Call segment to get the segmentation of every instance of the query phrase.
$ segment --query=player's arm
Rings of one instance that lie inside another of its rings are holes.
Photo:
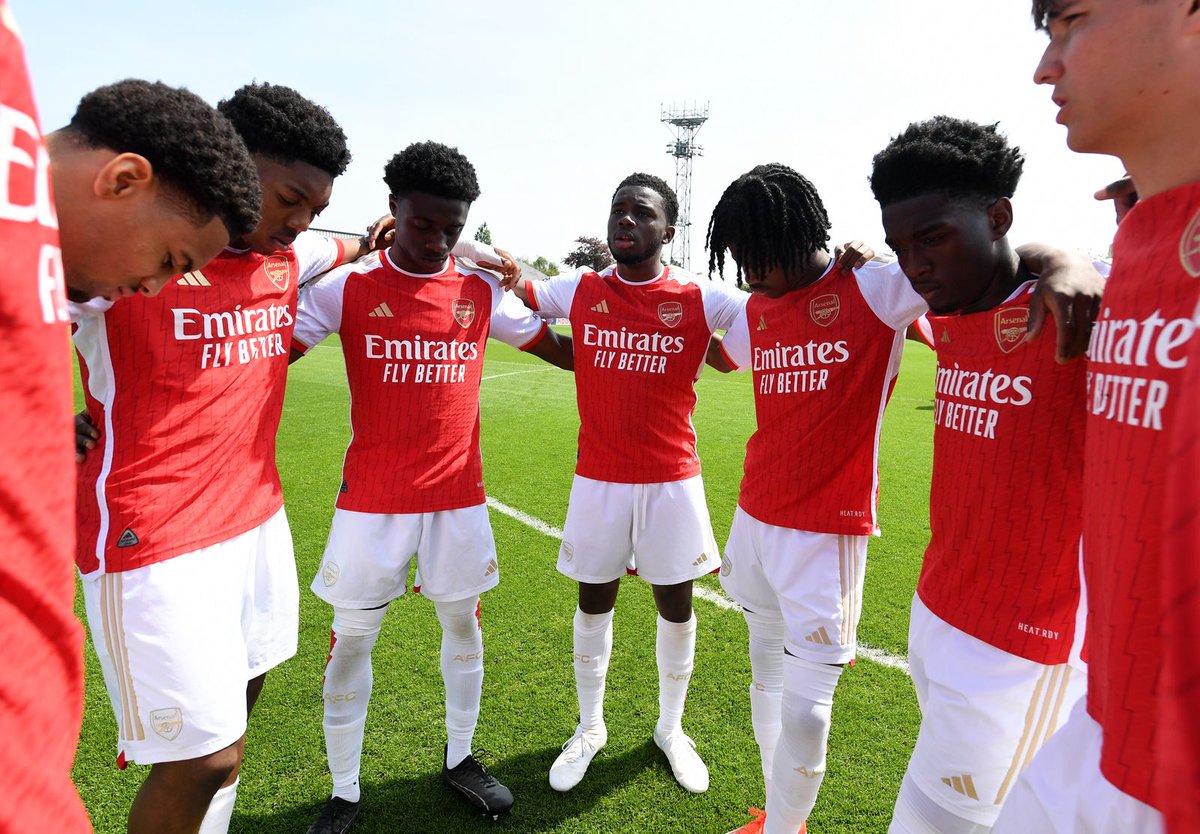
[[[718,333],[713,333],[710,337],[710,342],[706,356],[706,364],[718,371],[722,373],[729,373],[735,370],[735,369],[728,359],[722,348],[723,335]]]
[[[1043,244],[1032,243],[1019,246],[1016,251],[1029,271],[1040,276],[1031,305],[1025,341],[1036,339],[1044,327],[1047,307],[1057,326],[1056,360],[1064,363],[1081,355],[1086,351],[1092,325],[1099,312],[1104,280],[1087,257]]]
[[[547,327],[545,334],[531,346],[527,348],[525,352],[538,357],[551,364],[564,370],[574,371],[573,341],[570,336],[558,333],[551,328]]]

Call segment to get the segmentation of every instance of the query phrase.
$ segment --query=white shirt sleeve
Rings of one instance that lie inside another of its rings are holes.
[[[553,277],[545,281],[528,281],[526,285],[531,304],[536,311],[549,318],[569,317],[574,297],[582,275],[589,271],[585,268],[580,268],[574,275]]]
[[[697,277],[695,281],[702,291],[706,319],[710,332],[729,329],[738,316],[744,309],[749,298],[749,294],[720,280],[705,279]]]
[[[744,304],[741,310],[724,335],[721,347],[727,359],[733,366],[735,371],[742,372],[751,369],[752,361],[750,339],[746,308]]]
[[[86,302],[76,302],[68,300],[67,304],[71,323],[77,324],[87,319],[101,315],[111,309],[115,302],[98,296]]]
[[[460,239],[452,249],[451,254],[457,258],[465,258],[477,263],[484,261],[499,264],[502,259],[492,246],[473,239]]]
[[[293,341],[306,352],[340,328],[343,306],[343,293],[346,279],[357,270],[347,265],[301,287],[299,293]]]
[[[541,318],[527,307],[514,295],[503,290],[493,276],[484,270],[475,274],[487,281],[492,291],[492,307],[489,336],[519,349],[523,350],[537,340],[547,326]]]
[[[293,243],[293,249],[299,265],[300,275],[298,283],[302,285],[318,275],[334,268],[341,260],[345,252],[345,246],[342,241],[316,232],[306,231],[297,236]]]
[[[879,319],[894,330],[902,331],[928,311],[928,305],[913,288],[897,262],[881,263],[872,261],[855,272],[859,287],[868,305]]]

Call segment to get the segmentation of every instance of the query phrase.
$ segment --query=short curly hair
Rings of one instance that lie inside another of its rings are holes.
[[[671,226],[676,223],[678,216],[678,201],[675,191],[661,178],[645,173],[633,173],[622,180],[613,193],[613,198],[620,189],[628,186],[649,188],[659,194],[663,200],[668,222]]]
[[[306,98],[290,87],[265,83],[251,83],[240,88],[229,98],[218,103],[218,110],[232,122],[251,152],[288,164],[298,161],[305,162],[336,177],[344,173],[351,160],[346,135],[329,111]]]
[[[431,141],[412,144],[396,155],[386,164],[383,178],[391,193],[398,198],[416,192],[472,203],[479,197],[480,191],[474,167],[466,157],[453,147]]]
[[[260,219],[261,189],[256,168],[243,140],[227,119],[198,96],[184,89],[138,79],[127,79],[95,90],[82,97],[66,131],[87,146],[137,154],[149,160],[154,173],[191,209],[195,219],[206,221],[217,215],[233,238],[253,230]]]
[[[996,123],[987,125],[940,115],[929,120],[912,124],[874,157],[870,182],[873,193],[882,207],[913,197],[934,194],[988,204],[1000,198],[1013,196],[1023,171],[1024,157],[1019,148],[1010,145]]]

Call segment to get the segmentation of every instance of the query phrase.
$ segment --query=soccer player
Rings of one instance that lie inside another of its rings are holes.
[[[1187,409],[1194,374],[1194,315],[1200,291],[1200,147],[1195,140],[1200,117],[1200,5],[1190,0],[1129,3],[1121,0],[1035,0],[1034,22],[1051,39],[1034,75],[1037,82],[1050,85],[1072,150],[1119,156],[1140,199],[1121,221],[1114,243],[1114,263],[1091,341],[1084,477],[1084,564],[1089,614],[1086,646],[1089,674],[1087,698],[1020,777],[994,828],[997,832],[1106,830],[1154,833],[1163,830],[1163,810],[1195,805],[1200,789],[1195,768],[1180,774],[1163,765],[1196,756],[1194,750],[1177,757],[1178,745],[1196,737],[1196,704],[1180,706],[1177,671],[1163,668],[1194,651],[1198,636],[1187,610],[1171,603],[1183,588],[1163,588],[1166,580],[1194,578],[1196,542],[1169,538],[1167,522],[1168,472],[1186,492],[1170,515],[1195,511],[1197,472],[1171,456],[1173,440],[1185,448],[1197,435],[1196,415]]]
[[[727,187],[709,223],[710,270],[722,270],[727,250],[753,293],[744,311],[710,351],[709,363],[721,371],[753,369],[757,427],[747,446],[744,478],[722,568],[721,585],[743,608],[748,627],[753,681],[750,691],[753,727],[762,758],[768,810],[738,830],[742,833],[792,834],[803,830],[824,776],[833,697],[844,664],[854,658],[868,537],[879,534],[876,513],[878,439],[883,411],[893,386],[907,329],[927,308],[896,264],[869,263],[857,270],[837,261],[827,252],[829,219],[812,183],[784,164],[757,166]],[[1030,246],[1026,256],[1056,275],[1043,288],[1057,320],[1090,290],[1076,272],[1078,261],[1043,247]],[[1059,333],[1056,352],[1080,342],[1078,332]],[[1051,285],[1069,287],[1060,304]]]
[[[7,775],[0,830],[76,833],[92,830],[69,775],[80,726],[83,689],[82,630],[73,614],[74,582],[72,569],[74,475],[67,438],[71,380],[65,288],[75,297],[156,287],[166,270],[159,265],[170,251],[205,259],[257,218],[257,189],[248,154],[228,122],[195,95],[158,85],[129,81],[85,96],[70,126],[42,140],[17,26],[6,3],[0,0],[0,112],[7,127],[2,133],[5,174],[0,195],[0,309],[5,345],[0,361],[0,527],[5,557],[0,564],[0,633],[4,634],[6,675],[0,686],[0,755],[15,765]],[[206,160],[192,151],[195,145],[221,151]],[[124,132],[111,124],[121,120],[140,129]]]
[[[331,273],[302,292],[292,346],[295,359],[335,332],[341,335],[350,391],[352,433],[328,543],[311,590],[334,608],[330,650],[323,683],[325,736],[334,792],[309,834],[341,834],[352,825],[361,808],[360,764],[372,679],[371,653],[390,602],[405,593],[410,561],[417,558],[416,590],[431,600],[442,629],[441,668],[445,688],[447,743],[442,769],[442,780],[484,813],[495,818],[511,809],[513,796],[470,752],[480,709],[484,668],[479,596],[499,583],[499,569],[485,499],[480,448],[479,390],[488,336],[570,370],[572,340],[558,335],[500,287],[495,277],[451,256],[479,190],[474,166],[455,149],[431,141],[412,145],[392,158],[384,170],[396,233],[388,250]]]
[[[696,400],[694,383],[702,367],[712,331],[729,326],[744,304],[744,295],[722,284],[697,278],[662,263],[662,249],[674,236],[678,207],[676,195],[660,178],[635,173],[622,181],[611,199],[607,242],[617,264],[598,273],[589,270],[540,282],[519,281],[513,290],[533,309],[550,316],[569,318],[575,335],[577,400],[580,418],[579,453],[557,569],[579,583],[578,607],[574,619],[574,664],[580,721],[551,768],[548,781],[555,790],[568,791],[581,781],[594,755],[607,741],[603,704],[618,584],[632,555],[636,557],[637,574],[652,585],[658,611],[656,649],[659,678],[659,717],[652,737],[665,754],[677,781],[687,790],[699,794],[709,787],[708,771],[681,723],[694,657],[696,623],[692,609],[692,581],[718,567],[720,559],[707,510],[691,416]]]
[[[1006,238],[1013,219],[1011,200],[1022,172],[1024,157],[993,127],[941,116],[911,125],[875,157],[870,185],[881,207],[886,240],[913,287],[931,307],[928,322],[938,360],[930,527],[932,531],[912,608],[908,657],[922,715],[920,732],[898,797],[890,830],[899,834],[978,834],[989,830],[1011,785],[1024,764],[1063,721],[1086,687],[1085,671],[1070,664],[1080,604],[1079,552],[1082,523],[1082,457],[1074,453],[1084,445],[1086,364],[1057,364],[1051,339],[1023,340],[1035,278],[1022,265]],[[1029,461],[1058,461],[1038,468],[1035,478],[1026,469]]]
[[[252,153],[262,202],[262,218],[213,260],[172,258],[163,262],[176,275],[157,297],[78,305],[76,337],[89,416],[101,430],[96,449],[79,468],[77,563],[81,572],[89,624],[118,724],[119,765],[131,760],[152,767],[129,813],[130,832],[225,831],[232,813],[248,715],[268,669],[295,654],[298,628],[298,589],[291,543],[275,461],[275,437],[280,415],[298,284],[365,249],[365,240],[344,245],[304,230],[329,200],[333,181],[350,161],[344,135],[329,113],[285,86],[252,83],[219,105]]]

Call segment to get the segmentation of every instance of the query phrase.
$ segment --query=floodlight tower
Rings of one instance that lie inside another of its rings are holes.
[[[695,143],[696,134],[709,117],[709,103],[701,108],[694,104],[690,107],[660,108],[660,121],[669,126],[674,136],[674,141],[667,144],[667,152],[676,159],[676,182],[675,187],[679,204],[679,215],[676,225],[676,234],[671,245],[670,263],[690,271],[690,214],[693,161],[694,157],[702,155],[703,148]]]

